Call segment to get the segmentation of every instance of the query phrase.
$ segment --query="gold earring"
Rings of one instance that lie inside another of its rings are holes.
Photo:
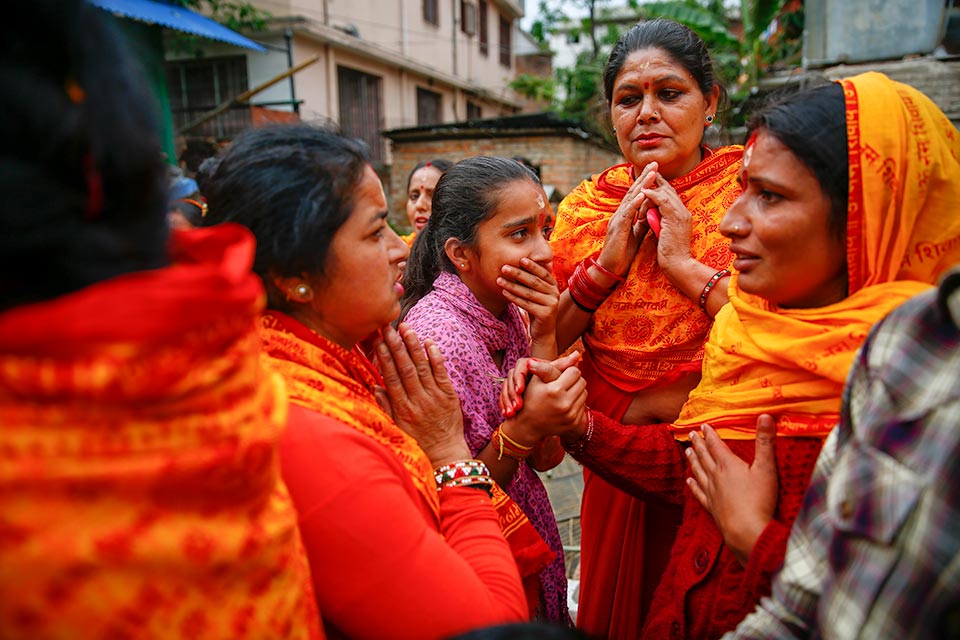
[[[290,293],[297,298],[299,302],[305,302],[312,298],[312,290],[306,283],[302,283],[293,288],[295,289]]]

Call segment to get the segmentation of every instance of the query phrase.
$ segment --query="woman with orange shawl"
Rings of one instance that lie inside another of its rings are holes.
[[[281,445],[281,468],[296,506],[314,580],[314,588],[328,637],[371,638],[442,638],[479,626],[528,618],[529,611],[520,576],[537,572],[551,553],[524,515],[494,484],[484,464],[472,457],[465,441],[459,402],[436,345],[428,340],[422,345],[409,327],[389,328],[400,312],[400,265],[407,259],[408,247],[386,224],[387,208],[382,187],[360,143],[308,124],[255,129],[237,138],[221,158],[200,177],[209,208],[206,224],[234,220],[251,229],[259,242],[255,267],[268,292],[268,309],[260,324],[266,360],[287,380],[291,405],[289,426]],[[380,332],[373,345],[384,378],[376,371],[357,345]],[[584,420],[583,401],[575,418]]]
[[[0,187],[4,203],[0,219],[0,598],[0,638],[322,638],[293,506],[281,478],[276,452],[287,413],[282,381],[260,366],[256,323],[263,306],[263,288],[250,270],[254,239],[241,227],[167,234],[165,176],[147,85],[131,68],[132,54],[106,24],[101,10],[79,0],[36,0],[7,7],[12,13],[0,28],[0,73],[4,79]]]
[[[711,150],[702,145],[704,130],[712,124],[724,93],[713,74],[711,60],[702,39],[685,27],[667,19],[640,23],[622,36],[612,50],[604,74],[605,91],[620,148],[628,162],[610,168],[580,185],[560,205],[551,243],[555,256],[554,271],[562,288],[558,324],[558,342],[562,351],[582,336],[584,350],[583,373],[588,382],[590,406],[621,422],[640,425],[672,421],[698,379],[703,347],[714,314],[725,303],[730,253],[717,225],[740,191],[735,178],[743,150],[738,145]],[[642,626],[653,590],[663,572],[680,517],[679,509],[630,497],[586,469],[581,516],[581,582],[577,625],[591,634],[605,638],[634,640]],[[651,186],[658,187],[646,196],[640,189]]]
[[[577,458],[614,483],[640,495],[684,506],[684,518],[659,587],[641,637],[713,638],[733,628],[770,589],[771,576],[783,560],[788,533],[798,511],[823,438],[838,420],[842,388],[856,351],[874,323],[907,298],[929,288],[948,267],[960,260],[960,217],[950,213],[960,198],[960,136],[945,115],[923,94],[874,72],[800,93],[758,114],[752,121],[741,174],[744,192],[721,222],[721,231],[731,239],[737,273],[729,290],[730,302],[717,316],[707,344],[702,379],[673,425],[651,425],[639,433],[591,411],[592,427],[565,435]],[[715,453],[718,436],[734,456],[725,456],[723,481],[710,483],[701,468],[713,464],[697,431],[706,420],[713,427],[702,427]],[[685,451],[698,480],[688,479],[683,446],[688,438],[696,443]],[[772,490],[755,490],[771,472],[777,476]],[[774,432],[777,438],[775,457],[770,448]]]

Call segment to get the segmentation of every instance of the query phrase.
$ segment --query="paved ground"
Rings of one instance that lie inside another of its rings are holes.
[[[568,455],[557,467],[540,475],[549,495],[558,523],[560,535],[564,546],[568,578],[578,578],[579,549],[580,541],[580,507],[583,489],[582,466]]]

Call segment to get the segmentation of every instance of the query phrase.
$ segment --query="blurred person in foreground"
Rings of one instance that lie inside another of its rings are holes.
[[[0,188],[6,202],[0,217],[0,577],[0,638],[190,637],[195,638],[322,638],[292,503],[280,477],[277,451],[287,411],[282,381],[260,365],[256,323],[263,306],[263,289],[252,271],[253,237],[239,226],[170,235],[166,225],[167,187],[150,96],[126,49],[100,10],[78,0],[39,0],[11,5],[0,32],[0,99],[3,105]]]

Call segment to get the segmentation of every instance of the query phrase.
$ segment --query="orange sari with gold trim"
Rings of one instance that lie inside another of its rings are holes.
[[[392,418],[376,402],[374,387],[382,384],[382,378],[358,346],[348,351],[312,331],[291,317],[277,311],[268,311],[261,318],[261,335],[266,361],[286,379],[291,402],[342,422],[387,447],[400,461],[408,472],[419,493],[434,515],[436,525],[439,530],[439,499],[432,466],[427,456],[414,439],[396,425]],[[537,574],[552,560],[554,554],[542,539],[517,504],[494,484],[493,504],[498,513],[501,527],[512,551],[522,578],[531,612],[535,611],[539,602]]]
[[[960,261],[960,215],[955,214],[960,198],[960,133],[924,94],[877,73],[867,73],[842,81],[846,103],[850,187],[847,230],[848,298],[821,309],[778,309],[764,300],[739,291],[734,274],[729,291],[731,302],[719,312],[708,342],[702,381],[689,397],[674,428],[677,439],[686,439],[689,431],[704,422],[710,422],[724,439],[754,439],[756,416],[765,412],[777,416],[778,436],[825,436],[838,421],[842,390],[852,361],[872,325],[903,301],[932,286],[947,268]]]
[[[251,273],[254,240],[244,228],[227,225],[175,234],[171,267],[114,278],[47,302],[19,307],[0,314],[0,638],[154,637],[322,638],[294,509],[279,473],[277,448],[287,409],[282,380],[261,368],[256,322],[265,301],[259,279]]]

